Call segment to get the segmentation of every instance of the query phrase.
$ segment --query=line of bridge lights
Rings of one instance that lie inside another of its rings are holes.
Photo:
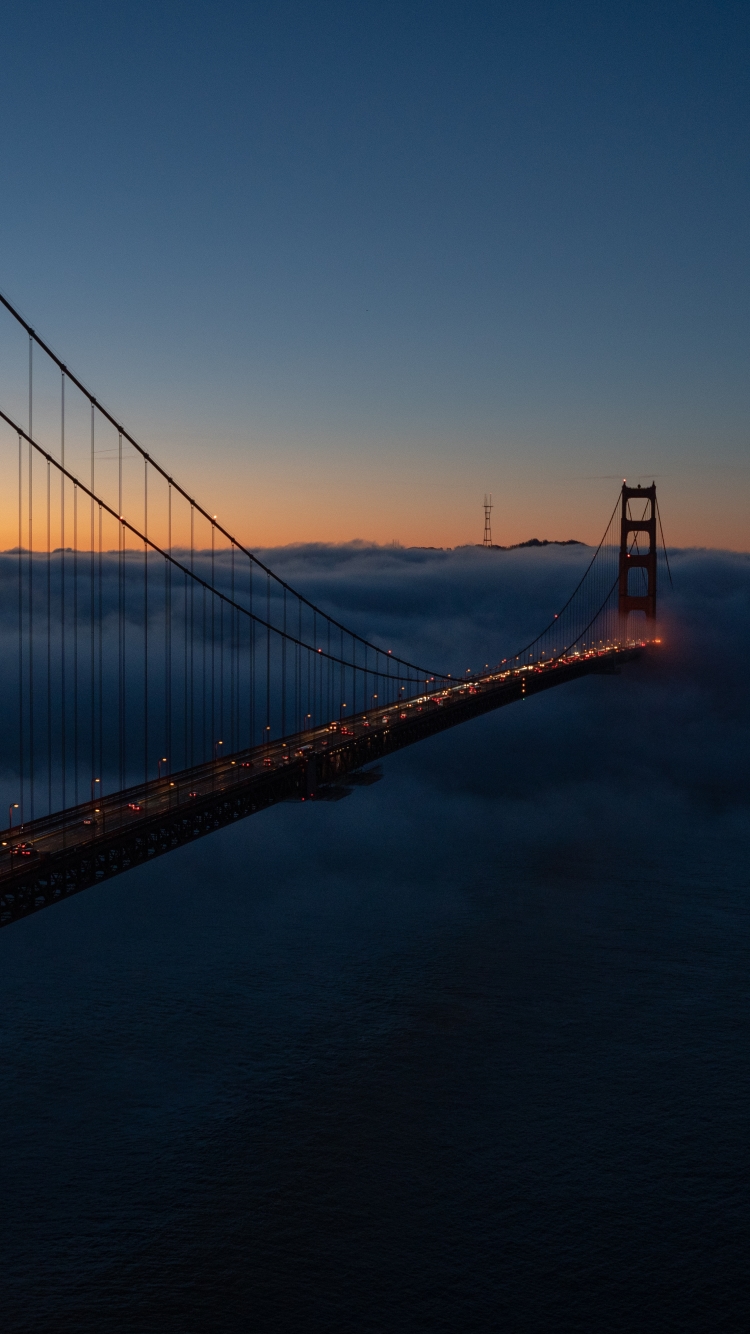
[[[19,809],[19,803],[9,803],[9,828],[12,828],[12,811]],[[95,798],[94,793],[94,786],[101,783],[101,778],[93,778],[91,781],[91,799],[92,805]],[[165,756],[158,759],[158,778],[161,779],[161,765],[168,763],[168,758]],[[220,739],[214,743],[214,759],[218,758],[217,752],[219,747],[223,746],[224,742]],[[378,700],[378,694],[374,693],[372,696],[373,701]],[[405,692],[406,686],[402,685],[400,688],[400,693]],[[347,707],[346,701],[341,703],[342,710]],[[267,724],[265,731],[270,732],[272,727]],[[312,718],[309,712],[305,717],[308,721]],[[470,674],[472,668],[467,668],[465,673]],[[508,659],[502,659],[501,666],[506,663]],[[488,670],[490,664],[485,664],[485,670]],[[661,639],[655,639],[654,642],[661,643]],[[174,787],[174,782],[169,785]],[[386,651],[390,654],[392,650]],[[428,678],[426,684],[430,683]],[[4,841],[3,846],[7,845]],[[317,651],[322,652],[322,650]]]

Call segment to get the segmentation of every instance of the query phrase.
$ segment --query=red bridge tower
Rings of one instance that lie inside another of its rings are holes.
[[[648,619],[656,619],[657,561],[656,530],[656,490],[655,483],[646,488],[640,486],[633,488],[623,483],[622,492],[621,537],[619,564],[619,612],[625,616],[632,611],[644,611]],[[646,573],[646,591],[642,594],[634,594],[629,589],[629,574],[632,569],[644,569]],[[629,503],[630,499],[645,502],[643,517],[632,518],[629,514]],[[648,550],[644,552],[637,549],[639,532],[648,535]],[[631,539],[631,534],[636,534],[635,543]]]

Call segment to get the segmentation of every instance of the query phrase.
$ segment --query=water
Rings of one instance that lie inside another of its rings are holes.
[[[465,726],[387,761],[384,782],[331,807],[280,807],[0,933],[4,1331],[415,1331],[741,1330],[749,1317],[747,1188],[748,1040],[747,716],[740,654],[718,680],[666,657],[610,680],[587,680]]]

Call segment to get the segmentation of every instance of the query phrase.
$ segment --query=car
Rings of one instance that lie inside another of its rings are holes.
[[[247,768],[253,768],[253,762],[249,761],[240,762],[240,767]]]
[[[30,842],[21,842],[11,847],[11,856],[33,858],[40,856],[37,850]]]
[[[263,760],[263,765],[266,767],[272,767],[274,761],[269,757],[265,757]]]
[[[142,810],[141,805],[135,802],[130,802],[126,805],[128,805],[128,809],[133,810],[131,811],[138,812]]]
[[[188,794],[189,798],[194,799],[192,798],[196,798],[198,794],[194,791],[190,791]]]

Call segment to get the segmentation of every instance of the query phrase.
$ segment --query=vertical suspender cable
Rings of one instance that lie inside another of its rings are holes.
[[[94,406],[92,402],[91,414],[90,469],[91,473],[90,486],[91,491],[90,508],[90,557],[89,561],[90,581],[90,715],[91,789],[93,794],[93,785],[96,774],[96,727],[95,670],[95,515],[94,503],[95,483],[95,439]]]
[[[300,726],[299,722],[300,714],[301,682],[301,649],[298,642],[294,649],[294,711],[293,716],[292,731],[296,732],[300,730]],[[298,614],[298,618],[301,622],[301,606],[299,598],[297,598]]]
[[[235,720],[235,663],[234,648],[235,626],[235,611],[233,605],[229,611],[230,617],[230,742],[232,751],[236,751]],[[232,539],[231,546],[231,598],[233,604],[235,600],[235,545]]]
[[[165,751],[168,761],[168,768],[171,773],[172,766],[172,566],[170,560],[165,560],[165,693],[166,739]],[[168,552],[172,555],[172,486],[170,481],[168,485]]]
[[[23,648],[23,478],[23,447],[22,438],[19,433],[18,440],[18,656],[19,679],[18,684],[19,714],[19,751],[20,821],[24,823],[24,779],[25,775],[24,752],[24,671]]]
[[[220,738],[224,738],[225,719],[224,704],[224,677],[225,673],[224,654],[224,602],[222,597],[219,601],[219,724]]]
[[[122,433],[118,431],[118,514],[119,518],[118,529],[118,738],[119,788],[121,792],[126,785],[125,780],[125,667],[124,656],[125,652],[124,639],[124,548],[126,530],[123,521],[122,466]]]
[[[210,731],[212,754],[215,748],[214,743],[218,739],[215,734],[216,728],[215,701],[215,598],[212,592],[211,601],[211,698]],[[215,588],[215,524],[212,519],[211,528],[211,589]]]
[[[52,712],[51,689],[51,511],[51,465],[48,459],[47,464],[47,584],[47,706],[46,710],[47,720],[48,815],[52,813]]]
[[[253,562],[251,557],[248,563],[249,567],[248,596],[248,607],[251,614],[248,625],[248,673],[247,696],[248,720],[248,745],[253,746],[254,712],[253,704],[254,686],[254,622],[252,618],[253,592]]]
[[[201,586],[202,600],[202,674],[201,679],[202,701],[202,739],[201,762],[205,762],[207,757],[206,730],[206,685],[207,679],[206,656],[206,592],[205,583]]]
[[[61,617],[61,652],[60,663],[61,697],[60,715],[61,737],[61,809],[66,809],[66,788],[67,766],[66,743],[66,712],[67,708],[66,685],[66,637],[65,602],[65,475],[63,470],[60,476],[61,515],[60,520],[60,595]],[[61,468],[65,469],[65,372],[61,373]]]
[[[287,593],[286,586],[284,586],[283,593],[283,635],[281,647],[281,733],[282,737],[286,736],[286,668],[287,646]]]
[[[220,598],[219,605],[219,725],[220,737],[223,738],[225,729],[224,726],[225,712],[224,707],[224,677],[225,673],[224,660],[224,601]]]
[[[311,662],[312,679],[311,688],[311,700],[309,711],[311,715],[310,726],[317,726],[318,718],[319,683],[319,660],[317,640],[317,614],[313,610],[313,626]]]
[[[255,621],[252,617],[253,607],[253,564],[252,559],[250,563],[249,596],[249,607],[251,615],[250,628],[251,643],[250,650],[250,745],[254,746],[256,742],[256,632]]]
[[[194,751],[195,730],[194,695],[194,644],[195,640],[194,629],[195,618],[194,613],[194,598],[195,586],[194,581],[191,577],[190,584],[190,765],[195,764]],[[194,570],[194,507],[191,502],[190,511],[190,564],[191,576]]]
[[[101,780],[100,795],[103,795],[103,693],[104,689],[103,676],[103,555],[102,547],[103,533],[102,529],[103,521],[102,503],[99,503],[98,510],[98,772]]]
[[[266,619],[267,623],[266,636],[266,728],[263,740],[270,741],[271,708],[270,705],[270,638],[271,634],[270,625],[271,621],[270,606],[271,593],[270,586],[270,572],[267,576],[266,603]]]
[[[33,450],[31,444],[33,419],[33,340],[30,336],[29,349],[29,434],[28,457],[28,530],[29,534],[28,555],[29,582],[28,595],[28,648],[29,670],[29,797],[30,819],[34,820],[34,775],[35,771],[34,696],[33,610],[33,483],[32,476]]]
[[[148,546],[147,542],[148,528],[148,461],[144,460],[144,610],[143,614],[144,636],[144,661],[143,702],[144,718],[143,727],[144,749],[144,782],[148,782],[149,773],[148,762],[149,726],[148,657],[148,617],[149,613],[148,598]]]
[[[188,605],[189,601],[188,576],[187,571],[184,575],[183,624],[183,642],[184,646],[183,659],[183,767],[187,769],[189,762],[189,718],[188,714],[189,692],[188,645]]]
[[[656,510],[662,543],[662,547],[665,559],[667,571],[670,583],[670,587],[674,588],[667,550],[664,537],[664,533],[662,523],[658,502],[656,499]]]
[[[74,481],[73,502],[73,618],[74,636],[73,673],[74,680],[73,699],[74,774],[74,805],[79,805],[79,712],[78,667],[78,486]]]

